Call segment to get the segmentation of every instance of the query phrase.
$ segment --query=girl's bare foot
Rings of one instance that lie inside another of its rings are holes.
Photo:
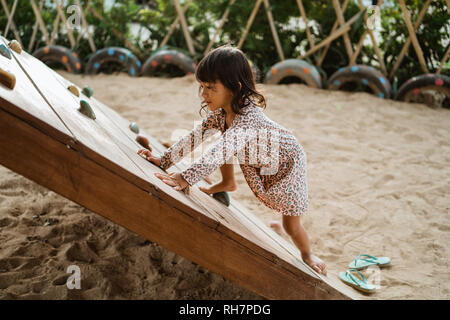
[[[282,228],[280,222],[273,220],[274,221],[270,221],[269,225],[275,232],[281,236],[282,234]]]
[[[237,187],[236,183],[227,183],[222,181],[208,188],[200,187],[198,188],[202,191],[208,194],[212,194],[224,191],[234,191],[238,188]]]
[[[306,263],[317,272],[320,274],[326,275],[327,273],[326,266],[324,262],[318,257],[311,253],[311,254],[304,256],[302,256],[302,260]]]

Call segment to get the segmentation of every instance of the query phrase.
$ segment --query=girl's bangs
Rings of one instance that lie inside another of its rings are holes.
[[[217,65],[212,63],[211,63],[210,59],[205,59],[207,60],[201,61],[197,67],[195,74],[197,81],[208,83],[215,83],[218,78],[219,78],[218,74]]]

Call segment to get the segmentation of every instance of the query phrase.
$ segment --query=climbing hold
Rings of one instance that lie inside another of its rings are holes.
[[[96,118],[95,114],[93,110],[87,101],[83,100],[81,100],[80,103],[80,109],[79,107],[78,111],[90,118],[94,120],[96,119]]]
[[[13,40],[9,42],[9,47],[14,51],[19,54],[21,54],[22,50],[22,48],[20,44],[17,40]]]
[[[93,94],[93,90],[88,86],[84,86],[82,90],[82,93],[88,97],[90,98]]]
[[[134,122],[130,123],[129,127],[131,130],[132,131],[137,134],[139,133],[139,129],[138,125]]]
[[[213,197],[214,198],[228,207],[230,204],[230,198],[227,192],[217,192],[212,195]]]
[[[16,81],[16,77],[11,73],[0,68],[0,83],[2,84],[10,89],[14,89]]]
[[[79,95],[79,91],[77,87],[73,85],[70,85],[68,88],[69,91],[76,96],[79,97],[80,93]]]
[[[8,48],[4,44],[0,44],[0,54],[6,57],[6,58],[11,59],[11,54]]]
[[[136,141],[143,147],[151,151],[152,151],[152,149],[149,144],[149,141],[145,136],[139,135],[136,137]]]

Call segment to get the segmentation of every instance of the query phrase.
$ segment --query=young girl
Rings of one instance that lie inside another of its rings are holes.
[[[283,227],[301,253],[302,260],[319,273],[326,274],[326,267],[322,260],[311,252],[308,236],[300,220],[300,216],[307,211],[308,206],[306,156],[301,145],[290,131],[269,119],[262,110],[266,105],[264,96],[257,91],[253,74],[248,61],[240,50],[227,45],[215,49],[202,59],[196,69],[196,79],[200,84],[199,93],[203,99],[202,108],[209,107],[208,116],[194,129],[165,151],[161,158],[153,156],[149,150],[143,148],[137,152],[165,170],[185,156],[196,147],[195,138],[200,134],[201,142],[215,133],[213,129],[220,130],[222,134],[219,140],[185,171],[166,174],[155,173],[156,176],[176,190],[182,190],[197,183],[220,167],[223,180],[209,188],[199,188],[210,195],[222,191],[235,191],[236,185],[231,158],[238,153],[245,159],[240,159],[239,164],[250,188],[257,198],[267,206],[283,215]],[[256,146],[265,152],[269,149],[277,151],[270,159],[270,165],[260,157],[255,159],[255,154],[250,150]],[[268,133],[267,139],[260,139],[265,136],[261,132]],[[259,139],[255,141],[255,131]]]

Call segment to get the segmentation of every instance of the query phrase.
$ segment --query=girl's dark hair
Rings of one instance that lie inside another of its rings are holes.
[[[214,83],[218,78],[226,88],[232,91],[233,95],[231,106],[233,111],[237,114],[241,114],[241,109],[247,106],[252,102],[262,108],[266,109],[266,99],[256,88],[256,84],[255,77],[250,66],[249,62],[242,51],[229,45],[223,45],[209,52],[198,64],[195,74],[197,81]],[[202,110],[208,106],[203,103],[200,110],[200,116]],[[199,95],[202,89],[199,88]]]

